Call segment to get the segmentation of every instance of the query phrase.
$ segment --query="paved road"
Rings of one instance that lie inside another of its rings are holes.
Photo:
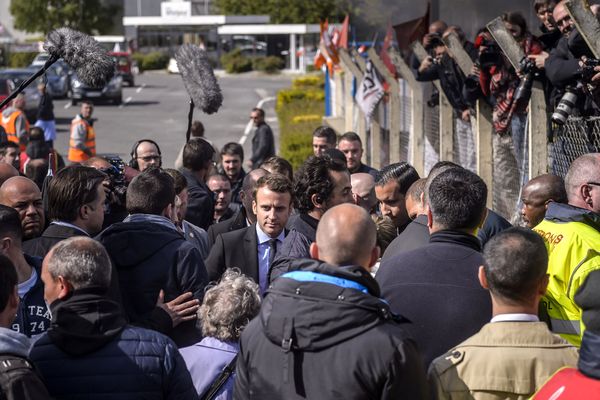
[[[179,150],[185,140],[189,99],[180,76],[156,72],[148,72],[136,77],[137,86],[132,88],[124,87],[122,106],[109,105],[97,105],[94,112],[97,141],[97,149],[99,153],[118,153],[127,163],[133,143],[137,140],[147,138],[157,141],[161,147],[163,155],[163,166],[172,167]],[[219,77],[219,81],[224,97],[223,105],[217,114],[206,115],[196,108],[194,118],[202,121],[205,126],[207,138],[220,148],[227,142],[240,140],[248,125],[250,110],[263,99],[267,99],[263,106],[266,112],[267,122],[273,129],[277,141],[279,133],[277,121],[274,109],[275,101],[270,99],[275,97],[278,90],[290,86],[292,78],[286,75],[267,76],[251,73],[243,75]],[[62,155],[67,153],[70,121],[78,112],[79,106],[71,106],[67,100],[54,100],[58,133],[55,146]],[[245,154],[250,155],[251,132],[244,144]]]

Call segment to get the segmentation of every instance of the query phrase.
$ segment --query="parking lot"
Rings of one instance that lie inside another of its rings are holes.
[[[171,167],[185,138],[189,105],[189,98],[179,75],[172,75],[162,72],[147,72],[136,76],[136,87],[123,87],[123,101],[122,105],[104,104],[97,104],[94,113],[98,152],[119,154],[127,163],[133,142],[146,137],[156,141],[161,145],[164,166]],[[267,123],[272,127],[277,139],[279,133],[274,109],[277,90],[290,86],[292,78],[284,75],[268,76],[251,73],[233,76],[220,76],[219,81],[224,97],[223,105],[217,114],[206,115],[197,109],[193,117],[202,121],[205,126],[207,138],[219,147],[230,141],[239,141],[247,130],[250,110],[260,102],[265,110]],[[69,99],[55,99],[54,106],[57,128],[56,148],[63,155],[67,153],[70,121],[78,112],[80,106],[73,106]],[[250,153],[251,136],[244,143],[245,152]]]

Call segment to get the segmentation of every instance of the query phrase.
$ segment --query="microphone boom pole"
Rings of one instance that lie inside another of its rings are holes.
[[[46,72],[47,69],[59,59],[59,57],[55,55],[51,55],[45,63],[43,67],[42,67],[36,72],[32,75],[26,80],[21,83],[11,94],[0,103],[0,109],[1,109],[18,95],[36,79]]]

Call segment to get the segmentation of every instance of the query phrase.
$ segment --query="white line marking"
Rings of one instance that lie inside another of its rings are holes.
[[[136,89],[136,93],[140,93],[146,86],[146,84],[142,84],[142,86],[141,86]]]
[[[243,145],[252,131],[253,126],[253,122],[251,119],[246,126],[244,133],[240,139],[238,143],[241,145]],[[264,98],[263,98],[258,102],[256,107],[261,108],[264,104],[264,103],[276,100],[276,97],[266,97]],[[256,89],[257,92],[262,89]]]
[[[64,109],[69,109],[72,105],[70,101],[68,101],[66,105],[65,103]]]
[[[255,91],[261,99],[267,98],[268,97],[268,93],[265,89],[259,88],[260,89],[255,89]]]
[[[119,105],[120,110],[121,109],[130,102],[131,102],[132,98],[130,95],[129,97],[127,97],[123,103]]]

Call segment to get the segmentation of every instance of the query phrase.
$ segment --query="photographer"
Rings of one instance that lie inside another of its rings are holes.
[[[567,91],[572,92],[577,99],[573,101],[574,107],[568,109],[557,119],[553,117],[554,122],[563,125],[569,115],[580,116],[598,115],[598,111],[590,96],[586,96],[583,91],[584,83],[589,83],[594,80],[591,76],[587,77],[588,82],[583,82],[582,67],[581,57],[590,58],[592,54],[582,37],[577,31],[565,7],[564,1],[562,1],[554,7],[553,16],[562,36],[557,45],[551,52],[545,63],[546,75],[554,87],[550,99],[550,105],[554,110]]]
[[[106,228],[117,222],[121,222],[128,214],[125,207],[125,198],[128,184],[135,175],[140,173],[125,165],[119,157],[108,157],[106,158],[95,156],[83,162],[82,165],[88,166],[96,169],[106,174],[107,178],[103,182],[106,198],[104,209],[105,214],[102,229]]]

